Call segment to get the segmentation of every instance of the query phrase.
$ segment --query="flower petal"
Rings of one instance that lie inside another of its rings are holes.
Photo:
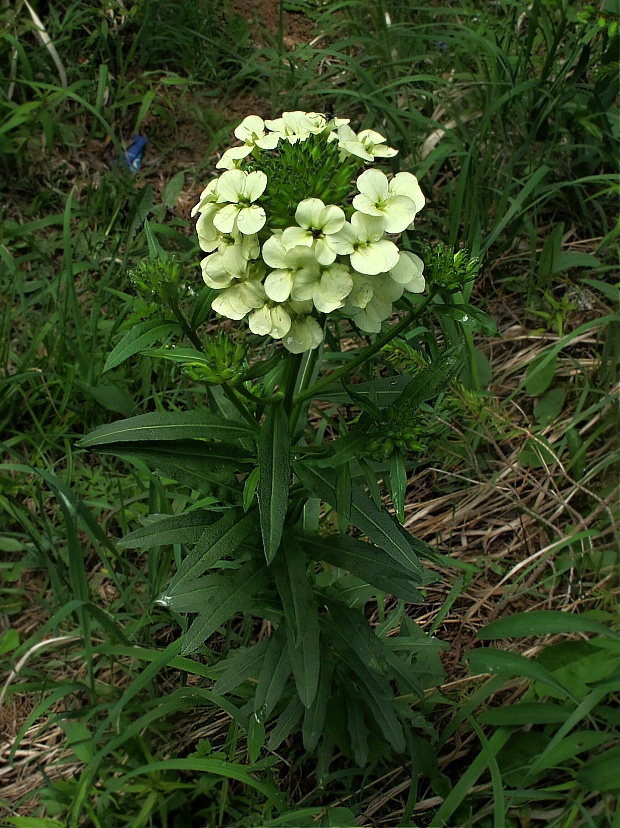
[[[379,170],[373,169],[368,169],[359,176],[357,180],[356,185],[360,193],[368,196],[374,202],[387,200],[388,194],[388,180],[385,174]]]
[[[388,199],[383,210],[383,214],[385,219],[385,231],[388,233],[399,233],[403,231],[408,227],[415,217],[417,211],[414,202],[406,196],[400,195],[396,195]]]
[[[288,269],[272,270],[266,278],[264,284],[264,288],[267,295],[271,300],[278,302],[284,302],[289,298],[293,284],[293,273]]]
[[[225,172],[219,177],[217,188],[218,201],[221,203],[238,203],[240,195],[243,191],[245,179],[247,175],[244,171],[237,169],[232,169]]]
[[[288,268],[287,250],[283,243],[282,234],[274,234],[263,243],[262,254],[263,260],[269,267],[278,268]]]
[[[267,184],[267,177],[265,173],[259,170],[245,174],[248,177],[246,177],[243,190],[244,195],[252,202],[258,199],[265,191]]]
[[[263,228],[266,222],[266,214],[264,209],[257,205],[249,205],[251,206],[241,208],[238,213],[237,224],[239,231],[245,235],[251,235],[256,233]]]
[[[232,233],[240,208],[238,204],[229,203],[223,206],[212,219],[215,226],[221,233],[228,234]]]
[[[309,198],[301,201],[298,206],[295,213],[295,219],[300,226],[307,229],[311,228],[315,229],[320,227],[320,220],[321,214],[325,206],[322,200],[315,198]]]
[[[420,187],[417,179],[413,174],[406,172],[401,172],[396,174],[389,184],[390,193],[397,195],[403,195],[411,199],[414,203],[417,213],[425,206],[425,198]]]
[[[289,331],[283,338],[284,347],[289,351],[293,353],[302,353],[317,347],[320,345],[323,339],[323,333],[320,326],[316,320],[309,316],[302,316],[294,320]]]
[[[311,247],[313,243],[313,234],[303,227],[297,227],[293,226],[285,229],[282,234],[282,241],[286,249],[289,250],[297,246]]]

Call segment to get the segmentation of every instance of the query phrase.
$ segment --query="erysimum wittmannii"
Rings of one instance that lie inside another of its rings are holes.
[[[285,247],[290,248],[301,245],[314,247],[314,254],[317,262],[322,265],[331,265],[335,260],[337,255],[331,244],[331,238],[342,229],[345,223],[345,214],[342,209],[334,205],[325,205],[321,199],[315,198],[309,198],[300,202],[295,213],[295,218],[299,227],[292,226],[285,229],[282,235],[282,241]]]
[[[364,130],[357,135],[346,123],[338,127],[337,132],[339,148],[346,154],[353,155],[360,158],[365,161],[372,162],[375,157],[391,157],[396,155],[398,151],[386,145],[386,138],[372,130]]]
[[[369,216],[356,211],[351,218],[351,222],[345,224],[340,232],[334,235],[331,245],[339,255],[349,255],[351,266],[360,273],[368,275],[375,275],[386,272],[396,265],[399,259],[399,250],[393,242],[383,238],[385,229],[385,223],[382,217]]]
[[[375,169],[369,169],[359,176],[356,183],[360,193],[353,198],[353,207],[364,214],[383,218],[385,223],[385,232],[390,233],[399,233],[405,230],[413,221],[417,211],[415,199],[419,190],[419,186],[407,189],[406,185],[400,187],[400,192],[396,192],[391,189],[391,183],[384,173]],[[417,186],[417,181],[413,175],[411,177]]]
[[[266,217],[265,210],[260,206],[253,203],[262,195],[267,185],[267,176],[261,171],[246,172],[241,170],[234,169],[224,172],[218,180],[217,189],[217,203],[223,205],[213,217],[213,224],[221,233],[229,234],[236,230],[245,235],[249,235],[259,232],[266,223]]]
[[[274,234],[264,243],[262,253],[265,264],[274,269],[267,276],[264,283],[267,296],[275,302],[284,302],[288,300],[293,289],[294,280],[300,275],[305,276],[311,280],[318,278],[319,272],[319,266],[312,249],[304,245],[298,245],[287,249],[283,242],[283,234]]]
[[[234,135],[243,142],[242,146],[232,147],[225,151],[216,165],[216,168],[229,170],[233,169],[252,152],[255,146],[261,149],[275,149],[280,138],[278,134],[266,132],[263,119],[255,115],[248,115],[234,131]]]

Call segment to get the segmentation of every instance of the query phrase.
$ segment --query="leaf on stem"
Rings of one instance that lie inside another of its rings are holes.
[[[261,530],[265,555],[268,565],[274,558],[280,545],[288,504],[290,469],[290,441],[288,417],[285,411],[283,400],[269,407],[265,421],[261,429],[258,441],[258,456],[260,472],[258,491],[258,498]]]
[[[181,412],[153,412],[126,419],[97,428],[78,443],[81,448],[91,448],[110,445],[118,442],[184,440],[197,438],[206,439],[233,439],[246,436],[253,433],[249,424],[230,421],[222,417],[200,409]]]

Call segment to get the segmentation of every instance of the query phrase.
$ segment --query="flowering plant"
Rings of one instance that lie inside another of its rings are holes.
[[[208,254],[202,261],[203,280],[218,293],[211,306],[219,314],[233,320],[246,319],[251,332],[281,340],[288,351],[298,354],[318,347],[322,343],[325,315],[338,311],[349,318],[364,332],[379,333],[382,322],[391,316],[393,302],[405,292],[419,293],[424,289],[423,262],[416,254],[400,250],[393,239],[412,226],[416,215],[424,205],[424,196],[414,175],[403,171],[389,180],[383,171],[371,167],[360,173],[361,168],[379,158],[391,157],[398,151],[386,145],[383,135],[368,129],[356,136],[345,118],[328,120],[321,113],[285,112],[280,119],[264,121],[256,115],[247,116],[234,133],[244,144],[227,149],[216,166],[226,171],[208,183],[192,213],[198,213],[197,230],[200,248]],[[358,191],[351,199],[353,185]]]
[[[184,630],[161,659],[199,652],[207,662],[198,672],[213,681],[212,692],[234,696],[222,705],[246,731],[251,761],[265,749],[274,751],[300,723],[303,745],[309,752],[319,748],[325,768],[335,747],[361,765],[387,748],[418,750],[410,732],[422,719],[415,706],[441,677],[437,640],[424,634],[407,615],[406,606],[421,601],[430,575],[419,559],[438,555],[403,527],[408,470],[424,450],[431,401],[439,397],[461,370],[463,345],[471,344],[470,328],[482,315],[465,300],[477,263],[440,245],[427,252],[426,275],[421,257],[400,247],[399,234],[410,228],[425,201],[415,176],[405,171],[390,177],[370,164],[396,154],[382,135],[369,129],[356,134],[346,121],[315,113],[289,112],[270,122],[249,115],[234,132],[242,144],[225,151],[217,165],[223,172],[206,186],[195,209],[205,288],[197,293],[184,286],[183,267],[161,248],[149,223],[144,223],[151,257],[133,270],[134,283],[146,296],[145,321],[132,325],[105,363],[108,371],[139,353],[168,360],[181,367],[180,386],[193,385],[183,410],[149,412],[104,426],[84,438],[82,445],[136,461],[185,489],[181,501],[193,504],[185,514],[154,514],[121,541],[123,547],[173,549],[177,569],[163,591],[152,597],[152,612],[171,611]],[[246,320],[251,333],[283,342],[252,356],[249,337],[201,332],[211,310],[231,320]],[[329,316],[376,338],[363,346],[340,354],[337,331],[325,326]],[[261,618],[268,635],[256,644],[237,632],[231,621],[240,614]],[[220,659],[205,642],[224,625],[237,646]],[[381,358],[387,346],[406,355],[411,370],[398,375]],[[370,627],[363,609],[373,598],[383,621]],[[384,480],[397,517],[385,507],[377,480]],[[385,324],[396,305],[406,313],[396,324]],[[184,342],[155,348],[156,341],[180,335]],[[385,614],[382,596],[387,593],[398,599]],[[312,401],[320,401],[313,418],[307,416]],[[441,324],[442,337],[435,337],[433,320]],[[363,381],[346,385],[349,374]]]

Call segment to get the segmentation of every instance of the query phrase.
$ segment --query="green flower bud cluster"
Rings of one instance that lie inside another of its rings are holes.
[[[207,341],[204,348],[205,360],[185,363],[182,367],[183,373],[193,380],[216,385],[225,383],[232,384],[241,379],[247,368],[246,357],[247,347],[239,341],[235,342],[231,336],[225,333],[220,333]]]
[[[378,423],[374,424],[369,431],[368,452],[378,458],[388,458],[396,447],[403,451],[424,452],[427,446],[423,439],[428,437],[428,430],[427,417],[423,412],[410,410],[402,405],[400,401],[396,402],[384,409],[382,420]]]
[[[363,161],[353,156],[345,164],[341,159],[341,151],[337,141],[330,140],[331,131],[326,130],[309,136],[303,142],[291,143],[283,142],[279,145],[277,153],[263,153],[259,160],[253,160],[247,164],[247,170],[259,170],[267,174],[267,186],[261,201],[268,214],[273,216],[272,227],[286,229],[300,201],[310,198],[319,198],[326,204],[335,204],[343,202],[351,190],[351,183],[356,173],[363,165]]]
[[[428,285],[452,294],[461,291],[465,285],[475,279],[481,266],[478,258],[472,257],[466,249],[460,249],[455,253],[446,245],[440,242],[424,249],[425,274]]]

